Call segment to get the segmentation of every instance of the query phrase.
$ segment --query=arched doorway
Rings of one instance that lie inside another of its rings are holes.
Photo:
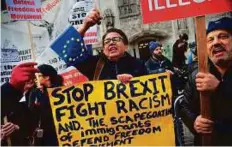
[[[140,59],[146,62],[150,57],[149,44],[150,41],[156,41],[156,39],[148,39],[144,40],[138,42],[138,47],[139,51]]]

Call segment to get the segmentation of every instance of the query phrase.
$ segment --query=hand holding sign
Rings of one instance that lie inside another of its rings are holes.
[[[197,133],[201,133],[205,134],[212,133],[213,131],[213,126],[214,122],[208,119],[204,118],[200,115],[198,116],[197,117],[194,123],[194,128]]]
[[[123,83],[127,83],[134,77],[130,74],[119,74],[118,76],[117,74],[117,79]]]

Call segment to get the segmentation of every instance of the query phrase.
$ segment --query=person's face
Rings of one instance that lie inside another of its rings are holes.
[[[24,91],[26,91],[32,88],[34,85],[35,84],[34,79],[29,79],[31,80],[27,81],[24,87]]]
[[[112,33],[107,34],[104,40],[103,39],[104,43],[104,49],[103,51],[105,55],[106,55],[108,59],[112,61],[116,61],[121,57],[123,56],[128,46],[123,43],[123,40],[119,33],[114,32],[110,32]]]
[[[51,87],[51,82],[49,76],[45,76],[41,73],[37,73],[37,77],[36,75],[38,82],[37,80],[37,85],[39,81],[39,83],[40,85],[47,88]]]
[[[213,63],[219,66],[226,63],[227,65],[229,61],[232,61],[232,35],[228,32],[224,30],[216,30],[211,32],[207,35],[207,52],[209,57]]]
[[[154,48],[153,55],[156,57],[161,57],[162,55],[162,49],[159,45],[155,50]]]

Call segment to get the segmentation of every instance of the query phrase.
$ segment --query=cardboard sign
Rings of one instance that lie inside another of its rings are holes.
[[[232,11],[232,1],[230,0],[141,0],[141,4],[143,17],[143,22],[144,24],[149,23],[164,21],[182,18],[194,16],[206,15],[208,14],[219,13],[228,11]]]
[[[0,82],[1,84],[9,81],[11,76],[12,69],[19,63],[20,59],[19,53],[17,49],[9,48],[1,48],[1,82]]]
[[[88,14],[88,13],[93,7],[93,0],[87,0],[83,1],[78,1],[74,4],[69,17],[69,22],[74,25],[78,26],[82,24],[83,24],[84,19]],[[90,27],[85,34],[84,39],[86,45],[96,43],[98,41],[97,38],[97,25],[93,25],[95,26]]]
[[[88,82],[67,87],[60,87],[48,90],[50,102],[52,109],[57,136],[60,146],[117,146],[121,145],[128,146],[141,146],[156,145],[175,146],[174,127],[171,111],[172,97],[170,78],[169,74],[163,73],[161,74],[155,74],[132,79],[129,83],[124,84],[117,80],[107,80]]]
[[[41,6],[41,1],[39,0],[6,0],[7,8],[8,11],[11,17],[11,19],[16,20],[40,20],[42,19]]]

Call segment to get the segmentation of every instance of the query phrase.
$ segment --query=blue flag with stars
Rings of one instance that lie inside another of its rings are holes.
[[[60,36],[58,36],[56,40],[52,43],[50,47],[63,59],[68,66],[74,66],[79,63],[83,61],[87,58],[88,54],[86,49],[85,46],[83,38],[77,31],[73,26],[69,26]]]

